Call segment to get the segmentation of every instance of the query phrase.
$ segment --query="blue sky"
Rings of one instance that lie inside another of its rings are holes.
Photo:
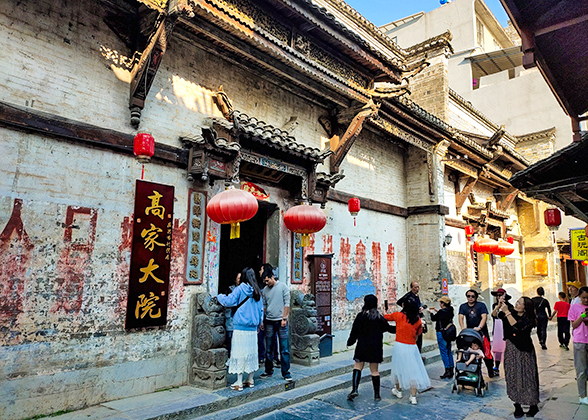
[[[345,0],[349,5],[355,9],[366,18],[377,26],[381,26],[385,24],[422,11],[427,12],[442,6],[439,0]],[[503,27],[507,25],[507,15],[499,0],[483,0]]]

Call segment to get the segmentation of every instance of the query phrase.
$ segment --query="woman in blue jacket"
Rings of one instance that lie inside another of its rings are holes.
[[[225,307],[239,307],[233,315],[233,333],[231,347],[231,356],[229,360],[229,374],[237,373],[237,380],[230,388],[241,392],[244,387],[254,387],[253,375],[258,368],[258,356],[257,331],[263,320],[263,303],[253,268],[245,268],[241,273],[241,282],[230,295],[219,294],[216,299]],[[248,373],[247,381],[243,382],[243,372]]]

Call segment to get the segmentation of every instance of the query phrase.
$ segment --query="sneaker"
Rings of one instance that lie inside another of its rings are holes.
[[[281,368],[281,364],[279,360],[274,360],[273,363],[274,367],[279,368]]]
[[[415,405],[417,404],[417,400],[416,396],[410,396],[409,399],[411,404]]]
[[[260,377],[261,378],[263,379],[272,377],[274,372],[270,373],[265,372],[261,374]]]
[[[401,399],[403,395],[402,396],[402,391],[399,391],[397,388],[393,387],[391,391],[393,395],[400,399]]]
[[[292,376],[289,374],[285,375],[287,376],[283,376],[284,380],[287,382],[292,382],[293,380]]]
[[[545,344],[541,344],[543,345],[541,346],[543,350],[547,350],[547,348]]]
[[[247,381],[243,382],[243,388],[253,388],[254,386],[255,385],[253,380],[250,382]]]
[[[569,351],[569,349],[568,345],[564,345],[564,349]]]
[[[588,405],[588,397],[583,397],[585,398],[579,398],[580,405],[581,404],[583,404]]]

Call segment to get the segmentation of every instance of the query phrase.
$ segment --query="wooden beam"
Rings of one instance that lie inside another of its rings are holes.
[[[130,95],[129,106],[131,110],[131,124],[137,128],[140,122],[141,111],[144,107],[146,98],[157,72],[167,48],[167,44],[177,20],[177,16],[167,16],[160,19],[145,49],[142,53],[140,60],[131,72]]]
[[[334,153],[330,159],[330,173],[339,173],[339,167],[351,147],[361,132],[364,123],[367,118],[377,115],[379,107],[370,99],[366,105],[362,109],[353,119],[341,139],[336,138],[332,138],[331,145]]]
[[[462,191],[456,194],[455,198],[456,202],[456,211],[458,215],[461,214],[461,209],[465,202],[465,201],[472,191],[478,179],[474,177],[468,177],[465,185]]]
[[[330,189],[327,194],[327,199],[336,202],[347,204],[350,198],[360,198],[362,209],[367,209],[375,211],[405,218],[408,217],[408,212],[406,208],[401,207],[366,198],[361,197],[340,191]]]
[[[39,111],[23,108],[0,101],[0,126],[27,132],[32,132],[62,140],[73,141],[100,148],[112,150],[122,154],[133,155],[133,134],[120,132],[84,123]],[[186,169],[188,161],[188,151],[161,143],[156,143],[154,159],[163,162],[172,164]]]

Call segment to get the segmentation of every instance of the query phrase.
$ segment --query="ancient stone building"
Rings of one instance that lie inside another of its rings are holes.
[[[227,289],[241,268],[268,262],[278,267],[278,279],[304,295],[314,290],[309,255],[332,254],[331,317],[334,350],[343,349],[354,316],[368,292],[393,304],[412,279],[422,282],[424,300],[433,301],[441,292],[442,278],[451,278],[448,267],[445,218],[451,207],[445,198],[446,160],[471,149],[496,180],[505,159],[520,168],[526,165],[510,150],[493,162],[493,153],[419,105],[411,97],[430,95],[419,87],[418,74],[428,67],[437,70],[449,40],[442,38],[407,49],[400,48],[341,0],[222,0],[8,1],[0,10],[0,30],[5,42],[5,58],[0,65],[0,180],[0,342],[2,418],[16,419],[57,412],[185,384],[222,387],[221,311],[207,298]],[[205,205],[228,185],[253,191],[258,199],[259,212],[249,221],[241,223],[241,238],[230,239],[230,226],[217,224],[206,216]],[[322,207],[328,223],[303,249],[298,238],[283,225],[283,213],[300,202]],[[133,139],[138,132],[150,133],[155,139],[154,156],[145,164],[133,156]],[[299,336],[309,340],[300,359],[314,360],[316,339],[308,328]],[[359,196],[363,205],[354,226],[346,201]],[[303,298],[300,312],[312,318],[314,311]]]

